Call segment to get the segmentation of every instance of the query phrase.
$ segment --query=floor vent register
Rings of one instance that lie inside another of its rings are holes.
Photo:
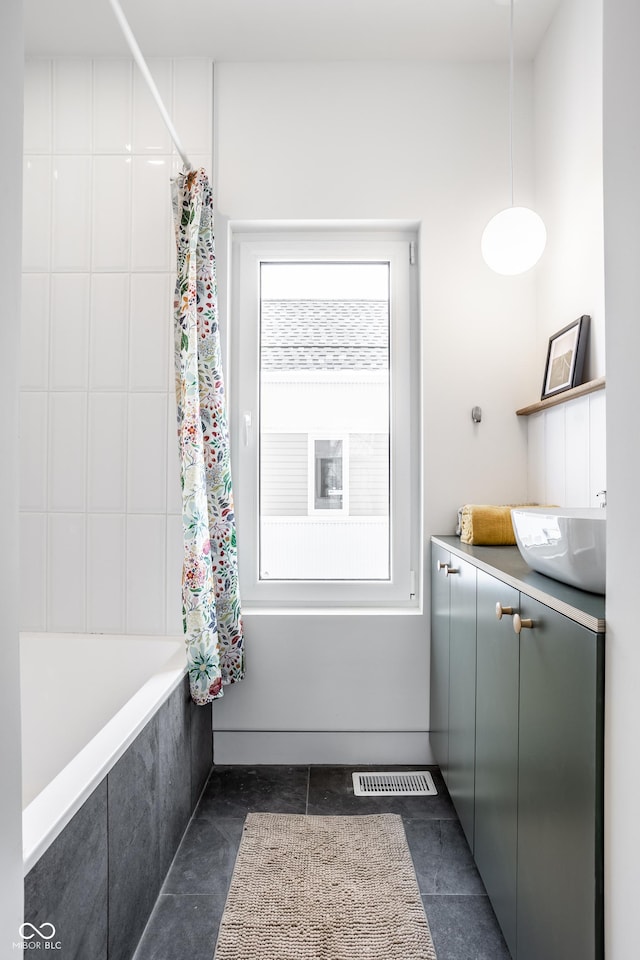
[[[427,771],[411,771],[407,772],[352,773],[354,793],[357,796],[423,796],[436,795],[437,791],[431,773]]]

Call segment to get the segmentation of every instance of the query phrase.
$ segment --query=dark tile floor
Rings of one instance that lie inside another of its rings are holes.
[[[361,798],[353,796],[351,770],[376,769],[363,767],[298,766],[226,767],[215,767],[178,850],[133,960],[212,960],[216,938],[246,814],[251,811],[336,815],[340,814],[397,813],[402,816],[437,954],[439,960],[510,960],[508,952],[439,770],[431,768],[439,794],[433,797],[383,798]]]

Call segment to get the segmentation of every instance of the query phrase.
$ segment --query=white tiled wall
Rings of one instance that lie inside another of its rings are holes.
[[[598,506],[597,493],[606,489],[606,454],[605,425],[606,393],[602,390],[559,405],[528,417],[528,495],[535,502],[572,507]]]
[[[181,530],[173,374],[172,304],[174,247],[169,178],[180,168],[175,151],[144,82],[130,60],[32,60],[26,64],[22,331],[21,336],[21,537],[22,629],[31,630],[151,633],[180,633]],[[212,129],[212,66],[210,60],[151,60],[151,69],[193,165],[211,169]]]

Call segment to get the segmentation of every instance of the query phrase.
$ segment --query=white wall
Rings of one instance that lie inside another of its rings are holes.
[[[637,52],[640,35],[640,7],[635,0],[604,0],[604,172],[606,333],[608,389],[608,451],[609,497],[607,541],[607,643],[605,745],[605,901],[606,953],[608,960],[633,960],[637,955],[636,917],[639,891],[640,827],[636,804],[640,789],[640,767],[637,762],[640,721],[640,644],[638,640],[636,583],[633,550],[640,537],[640,516],[635,508],[640,455],[635,419],[640,410],[637,386],[637,358],[640,353],[640,325],[636,318],[640,294],[640,116],[637,109],[637,92],[640,88],[640,59]]]
[[[585,380],[605,375],[605,345],[602,162],[602,0],[563,0],[535,58],[534,75],[535,170],[536,208],[545,221],[548,234],[547,248],[537,271],[537,291],[538,307],[536,351],[539,365],[538,390],[541,385],[549,336],[583,314],[591,315],[590,346],[586,357]]]
[[[529,361],[534,346],[535,276],[506,279],[491,273],[480,258],[480,235],[489,218],[508,203],[507,65],[360,63],[322,64],[221,64],[216,66],[214,134],[217,202],[224,219],[393,219],[421,221],[421,330],[423,342],[425,475],[424,480],[424,534],[453,532],[457,507],[464,502],[510,502],[526,495],[526,429],[513,412],[534,398],[539,372]],[[385,762],[414,752],[410,760],[427,759],[427,735],[401,733],[428,729],[428,608],[423,616],[295,616],[246,613],[248,677],[214,709],[216,759],[297,758],[307,748],[319,760],[352,759],[348,751]],[[525,67],[517,70],[519,103],[515,136],[520,200],[532,203],[532,73]],[[251,736],[257,731],[398,731],[398,736],[327,736],[325,753],[316,733],[303,737]],[[476,403],[483,408],[483,423],[474,426],[469,412]]]
[[[538,52],[534,66],[534,109],[536,176],[536,207],[547,225],[548,245],[536,272],[537,326],[533,363],[537,366],[536,398],[540,396],[549,337],[586,312],[591,318],[589,342],[583,379],[591,380],[605,375],[604,263],[602,193],[602,0],[563,0]],[[601,391],[528,418],[529,497],[536,501],[578,507],[597,506],[596,492],[606,489],[606,392]]]
[[[25,80],[24,270],[23,346],[21,368],[21,540],[30,547],[22,551],[22,628],[31,630],[158,634],[181,633],[180,612],[181,523],[175,423],[172,317],[174,250],[169,178],[178,168],[171,141],[137,68],[128,60],[29,60]],[[209,60],[152,60],[151,69],[193,163],[210,169],[212,72]]]
[[[536,271],[537,327],[534,358],[537,365],[536,390],[532,400],[540,396],[549,336],[585,313],[591,316],[589,349],[586,357],[584,379],[588,380],[605,375],[605,339],[602,168],[602,0],[563,0],[536,56],[534,68],[534,105],[536,208],[545,221],[548,233],[547,249]],[[529,498],[542,502],[573,506],[597,506],[596,493],[606,487],[606,394],[602,391],[531,417],[528,422]]]
[[[18,380],[16,354],[19,337],[15,316],[20,304],[19,277],[20,273],[22,97],[23,49],[21,0],[9,0],[0,5],[0,124],[3,145],[0,154],[0,180],[5,185],[0,226],[0,288],[4,293],[0,310],[0,444],[3,453],[0,459],[0,608],[0,768],[2,772],[2,788],[0,792],[0,955],[9,957],[12,952],[12,943],[19,941],[18,930],[23,918],[22,830],[18,624],[18,469],[17,402]]]

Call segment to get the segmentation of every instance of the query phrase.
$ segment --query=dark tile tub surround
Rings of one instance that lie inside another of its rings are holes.
[[[389,812],[401,814],[427,916],[431,927],[438,960],[510,960],[506,946],[439,770],[430,767],[439,793],[434,797],[390,798],[358,798],[353,795],[351,774],[354,769],[391,769],[386,767],[215,766],[161,891],[134,960],[211,960],[247,812],[251,811],[335,815]]]
[[[160,834],[161,830],[159,780],[159,722],[156,714],[107,776],[109,808],[108,830],[109,850],[109,960],[130,960],[130,946],[139,940],[160,888],[163,878],[160,873]]]
[[[25,878],[25,919],[35,924],[53,922],[61,948],[55,953],[59,960],[131,960],[172,859],[211,770],[212,762],[211,706],[197,707],[190,701],[188,681],[185,677],[58,837]],[[195,925],[198,914],[196,909],[191,920]]]
[[[160,834],[160,876],[164,879],[198,799],[192,802],[191,765],[191,700],[188,689],[183,685],[162,706],[157,714],[159,729],[158,778]],[[209,741],[212,742],[210,709],[193,705],[194,709],[209,717]],[[209,761],[207,775],[212,767]],[[208,753],[205,747],[205,760]]]
[[[107,830],[107,784],[105,778],[93,792],[73,818],[72,823],[55,840],[25,878],[25,920],[37,927],[50,922],[56,927],[54,943],[60,943],[60,949],[49,955],[66,960],[85,959],[108,960],[108,853]]]
[[[186,686],[189,701],[190,717],[191,784],[191,809],[194,809],[205,786],[213,765],[212,705],[206,707],[198,706],[191,700]]]

